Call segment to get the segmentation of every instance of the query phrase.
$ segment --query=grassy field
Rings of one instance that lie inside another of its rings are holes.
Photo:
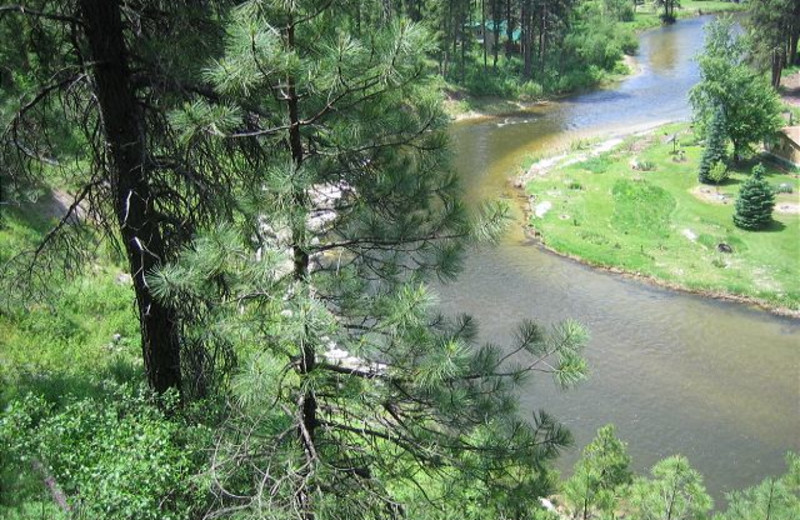
[[[553,208],[540,219],[532,215],[531,224],[541,234],[546,245],[556,251],[580,258],[593,265],[617,268],[656,279],[667,284],[694,291],[752,299],[774,309],[781,308],[797,311],[800,307],[800,219],[797,214],[775,212],[773,225],[765,231],[749,232],[736,228],[732,223],[733,205],[740,186],[754,163],[734,167],[730,178],[721,186],[699,186],[697,179],[697,169],[702,150],[687,124],[665,126],[651,134],[631,138],[612,151],[553,169],[529,182],[527,188],[533,199],[532,205],[550,202]],[[794,193],[778,195],[777,206],[798,207],[798,175],[767,164],[767,178],[771,185],[790,184]],[[718,252],[718,244],[729,244],[733,253]],[[667,141],[674,134],[678,135],[677,144]],[[638,162],[640,169],[633,169],[632,162]]]

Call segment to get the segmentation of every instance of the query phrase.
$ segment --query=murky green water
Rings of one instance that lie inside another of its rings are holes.
[[[550,324],[572,316],[588,326],[593,337],[587,353],[592,369],[591,379],[576,390],[560,393],[547,379],[532,383],[522,399],[529,410],[543,408],[555,414],[572,430],[577,444],[559,462],[567,470],[598,427],[613,421],[627,443],[637,469],[643,471],[665,456],[681,452],[705,476],[708,487],[719,500],[723,491],[745,487],[784,470],[783,456],[787,450],[800,450],[800,321],[775,317],[747,307],[659,289],[594,270],[544,252],[526,240],[520,224],[513,225],[500,247],[472,254],[458,283],[438,289],[446,311],[469,313],[480,319],[483,337],[498,341],[509,340],[516,323],[527,317]],[[516,195],[508,182],[525,156],[546,153],[579,136],[605,136],[656,123],[690,117],[686,94],[699,75],[691,57],[701,48],[703,17],[644,34],[639,55],[643,72],[612,89],[599,91],[537,109],[521,117],[456,124],[453,130],[457,166],[471,199]]]

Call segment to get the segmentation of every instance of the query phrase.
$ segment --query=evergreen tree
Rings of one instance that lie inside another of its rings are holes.
[[[759,61],[769,64],[772,86],[777,89],[780,85],[781,77],[784,68],[798,62],[797,52],[800,35],[800,3],[795,0],[762,0],[755,2],[750,2],[748,10],[750,15],[744,20],[749,30],[751,45],[751,54]]]
[[[715,517],[715,520],[745,520],[758,519],[781,520],[795,520],[800,512],[800,456],[790,452],[786,457],[788,469],[787,473],[780,477],[769,477],[760,484],[745,490],[733,492],[727,495],[729,504],[726,511]]]
[[[706,184],[711,183],[710,173],[715,164],[725,161],[726,151],[726,141],[724,122],[724,114],[721,108],[717,107],[710,125],[706,131],[705,146],[701,160],[698,178],[699,182]]]
[[[751,176],[745,181],[740,190],[739,195],[735,203],[735,209],[733,220],[736,226],[748,230],[758,230],[767,227],[772,220],[772,213],[775,201],[775,195],[770,185],[763,177],[765,170],[762,164],[758,164],[753,168]]]
[[[632,518],[639,520],[705,520],[714,503],[703,485],[701,475],[689,466],[688,460],[681,456],[673,456],[659,462],[651,469],[652,479],[641,477],[635,479],[631,489],[630,503],[632,508]]]
[[[587,520],[594,517],[594,510],[612,514],[617,508],[619,497],[625,488],[632,480],[632,474],[629,468],[630,458],[626,451],[626,445],[616,437],[614,425],[607,425],[599,429],[594,440],[585,447],[581,459],[576,463],[573,476],[566,481],[564,491],[565,497],[572,511],[572,517]]]
[[[73,269],[85,265],[95,245],[95,235],[84,233],[87,224],[95,223],[123,253],[132,281],[140,325],[143,360],[150,386],[159,392],[174,388],[201,392],[215,345],[194,342],[183,335],[185,321],[193,317],[155,300],[145,279],[146,274],[172,258],[189,241],[197,227],[235,212],[230,194],[237,171],[247,165],[230,161],[233,143],[212,148],[196,145],[187,153],[167,113],[191,100],[202,99],[217,113],[226,111],[218,98],[194,74],[196,67],[221,51],[220,13],[228,2],[210,2],[145,0],[125,3],[115,0],[32,0],[23,5],[0,5],[0,35],[10,30],[26,36],[2,47],[7,65],[15,67],[8,90],[20,96],[17,105],[2,111],[1,158],[6,196],[14,196],[56,177],[73,189],[73,201],[40,245],[3,265],[0,273],[6,294],[19,295],[48,285],[48,268],[58,262]],[[71,225],[80,207],[91,216],[80,226]],[[183,378],[186,368],[193,376]]]
[[[488,205],[474,216],[459,202],[457,181],[448,168],[445,129],[447,119],[429,86],[426,56],[433,42],[422,28],[398,16],[361,34],[347,31],[354,20],[328,2],[264,0],[246,2],[231,15],[225,56],[208,65],[205,76],[220,97],[229,100],[237,125],[197,102],[170,116],[181,123],[181,138],[188,150],[221,142],[240,142],[241,158],[252,168],[250,180],[233,187],[244,217],[205,231],[176,263],[161,268],[149,281],[163,302],[180,308],[205,310],[194,334],[230,338],[241,360],[241,369],[232,375],[231,419],[221,434],[213,468],[221,515],[225,510],[293,517],[390,517],[410,508],[424,512],[428,504],[463,512],[467,503],[447,499],[469,490],[488,509],[514,507],[522,514],[530,515],[536,497],[553,490],[548,464],[571,437],[551,416],[538,412],[530,422],[517,417],[516,387],[534,370],[551,372],[559,383],[567,386],[583,378],[586,367],[580,353],[587,336],[581,326],[568,321],[549,332],[529,322],[521,326],[514,345],[504,351],[493,345],[478,345],[476,325],[469,317],[450,319],[435,313],[435,298],[426,284],[433,277],[448,281],[456,275],[468,245],[496,238],[505,219],[504,206]],[[529,498],[511,505],[508,496]]]

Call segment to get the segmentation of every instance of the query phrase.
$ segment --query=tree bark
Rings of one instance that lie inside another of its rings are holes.
[[[318,423],[317,414],[317,400],[313,391],[306,390],[300,399],[299,406],[300,421],[298,439],[310,463],[316,456],[315,440]],[[299,100],[295,85],[295,78],[289,76],[287,80],[286,98],[289,118],[289,146],[294,166],[299,170],[305,158],[300,129]],[[309,255],[305,245],[305,222],[301,227],[293,230],[293,277],[309,291]],[[317,362],[314,344],[306,342],[300,346],[298,372],[301,377],[306,377],[316,369]],[[310,493],[304,488],[299,494],[298,503],[303,520],[314,520],[315,514]],[[287,30],[287,46],[292,50],[295,46],[295,28],[291,20]],[[297,205],[305,205],[307,196],[304,189],[299,189],[294,194],[294,200]],[[311,335],[306,333],[307,339]]]
[[[784,65],[784,58],[783,53],[779,50],[773,50],[771,57],[771,83],[774,89],[778,89],[780,85],[782,73]]]
[[[521,23],[523,54],[524,67],[523,68],[523,77],[527,79],[531,79],[532,69],[532,50],[533,38],[531,4],[531,0],[523,0],[521,11]]]
[[[118,0],[81,0],[80,5],[90,52],[94,61],[93,78],[103,124],[103,130],[109,153],[110,182],[113,193],[113,205],[131,272],[139,315],[144,362],[150,386],[159,394],[171,388],[181,389],[180,350],[179,333],[174,310],[155,300],[145,279],[146,275],[165,260],[165,245],[148,180],[148,166],[143,117],[132,88]]]
[[[501,31],[500,30],[500,7],[499,0],[492,0],[492,4],[493,32],[493,70],[497,70],[499,47],[500,43],[499,40]]]

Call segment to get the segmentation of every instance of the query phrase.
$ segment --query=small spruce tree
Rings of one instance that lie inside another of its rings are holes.
[[[699,182],[706,184],[713,182],[710,174],[712,169],[715,165],[724,161],[726,156],[726,144],[727,138],[725,134],[725,121],[724,114],[721,108],[717,106],[711,124],[708,128],[706,136],[706,144],[701,160],[698,178]]]
[[[762,164],[758,164],[753,169],[752,176],[746,180],[740,191],[739,196],[736,201],[733,219],[736,226],[748,230],[757,230],[765,228],[772,221],[772,213],[775,200],[774,192],[767,182],[763,177],[765,170]]]

